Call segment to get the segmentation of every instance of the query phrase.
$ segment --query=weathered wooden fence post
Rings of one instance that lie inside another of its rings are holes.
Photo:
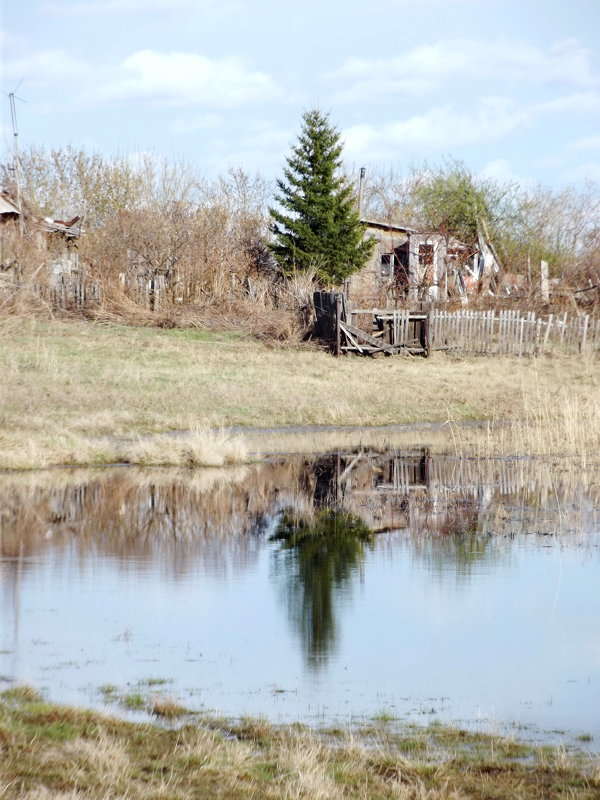
[[[430,307],[428,311],[427,316],[423,322],[424,330],[424,353],[425,357],[430,357],[432,353],[433,326],[434,314],[433,307]]]
[[[335,355],[340,357],[341,353],[341,324],[340,326],[342,311],[342,296],[339,292],[336,296],[335,309],[336,309],[335,318],[335,334],[336,338]]]
[[[549,303],[549,273],[548,262],[544,260],[541,260],[540,265],[540,286],[541,298],[543,303]]]

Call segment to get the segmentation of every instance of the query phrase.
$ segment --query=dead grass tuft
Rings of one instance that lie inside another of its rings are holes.
[[[189,713],[187,709],[171,698],[160,696],[151,698],[149,708],[150,713],[157,717],[168,719],[175,719],[179,717],[184,716]]]
[[[232,435],[226,431],[215,431],[197,429],[178,436],[164,434],[141,438],[134,444],[120,446],[116,451],[115,461],[121,461],[143,466],[154,466],[217,467],[245,462],[247,458],[247,449],[242,437]]]

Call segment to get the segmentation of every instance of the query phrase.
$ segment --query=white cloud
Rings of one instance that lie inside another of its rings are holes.
[[[237,146],[228,151],[227,156],[222,159],[222,168],[237,164],[244,164],[245,170],[256,170],[268,175],[277,174],[281,169],[286,155],[295,139],[295,132],[276,126],[272,122],[258,121],[250,125],[245,135],[237,142]]]
[[[565,177],[566,181],[571,182],[581,182],[592,181],[600,183],[600,161],[593,161],[591,162],[582,163],[572,168],[566,172]]]
[[[487,163],[479,173],[481,177],[491,179],[501,184],[505,184],[516,183],[520,185],[531,185],[531,180],[515,173],[510,163],[507,159],[496,159]]]
[[[221,109],[276,99],[281,96],[281,91],[276,83],[268,74],[255,70],[244,60],[236,57],[213,59],[194,53],[165,53],[149,50],[138,51],[119,64],[99,65],[74,59],[62,50],[48,50],[20,56],[5,64],[4,77],[9,80],[25,79],[30,84],[58,89],[65,103],[74,102],[81,107],[102,106],[141,102],[161,105],[182,106],[201,104],[209,109]]]
[[[280,90],[270,76],[262,72],[252,71],[242,59],[231,57],[213,60],[199,54],[187,53],[161,53],[150,50],[142,50],[130,56],[114,71],[114,75],[107,79],[102,76],[91,95],[92,102],[115,104],[138,102],[147,102],[170,105],[184,105],[200,104],[221,108],[274,99],[279,96]]]
[[[568,145],[569,149],[576,150],[589,150],[596,149],[600,150],[600,135],[598,135],[589,137],[577,140],[572,142]]]
[[[412,95],[430,92],[455,82],[460,78],[525,82],[529,84],[565,84],[585,88],[600,84],[592,69],[591,52],[574,39],[566,39],[544,50],[520,40],[503,40],[487,41],[464,38],[421,45],[397,57],[386,59],[351,59],[339,68],[322,76],[326,81],[349,81],[354,83],[350,89],[339,93],[336,100],[350,102],[391,94]]]
[[[348,127],[343,133],[346,154],[357,157],[386,158],[394,157],[403,147],[419,147],[423,149],[449,149],[453,147],[493,142],[507,135],[528,120],[528,112],[515,108],[511,102],[502,98],[487,98],[481,102],[478,110],[472,113],[458,113],[450,106],[436,107],[421,115],[417,115],[405,120],[386,123],[379,125],[365,124]]]
[[[66,3],[53,0],[45,0],[41,6],[42,13],[52,16],[84,17],[126,14],[142,12],[146,13],[184,11],[196,11],[201,10],[198,0],[84,0],[84,2]],[[206,0],[204,6],[213,6],[212,0]]]
[[[190,117],[186,117],[175,120],[169,128],[170,132],[176,134],[186,134],[201,130],[218,128],[223,122],[223,118],[220,114],[212,113],[197,115]]]
[[[559,114],[582,113],[595,113],[600,111],[600,92],[595,91],[577,93],[572,95],[556,98],[552,100],[536,104],[531,108],[537,113],[550,113]]]
[[[78,84],[84,79],[88,78],[93,70],[91,65],[73,58],[61,50],[47,50],[36,53],[20,56],[12,60],[6,59],[3,69],[4,79],[13,80],[23,80],[35,85],[49,86],[53,84],[72,83]]]
[[[533,124],[545,116],[595,112],[600,110],[600,92],[585,92],[557,98],[553,100],[529,105],[519,105],[510,99],[499,97],[482,98],[474,110],[457,109],[451,104],[438,105],[419,115],[414,115],[406,119],[374,124],[359,124],[344,129],[345,151],[353,157],[387,159],[395,157],[402,148],[413,148],[442,150],[446,152],[455,147],[492,143],[525,126]],[[585,142],[588,147],[598,144],[600,137],[592,137]],[[498,171],[503,164],[497,161],[492,163]]]

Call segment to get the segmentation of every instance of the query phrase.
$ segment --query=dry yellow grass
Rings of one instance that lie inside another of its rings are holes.
[[[105,437],[93,438],[71,433],[21,437],[9,434],[0,436],[0,468],[9,469],[41,468],[53,465],[87,466],[124,463],[140,466],[220,467],[226,465],[244,463],[248,457],[245,440],[226,431],[219,431],[196,429],[181,435],[159,434],[139,436],[132,440],[118,442]]]
[[[438,354],[432,359],[390,358],[377,360],[348,357],[337,359],[315,349],[271,348],[233,332],[217,334],[196,330],[134,328],[75,321],[47,321],[10,317],[0,321],[0,465],[7,467],[41,466],[53,463],[104,463],[115,458],[114,438],[127,439],[130,451],[127,459],[147,463],[186,463],[187,456],[172,448],[173,439],[161,439],[156,449],[141,436],[180,430],[228,429],[233,426],[342,425],[375,426],[437,421],[451,424],[472,420],[526,420],[537,432],[555,430],[553,447],[593,452],[600,442],[597,407],[600,387],[599,361],[589,358],[492,358],[460,359]],[[243,458],[241,443],[228,440],[224,461]],[[466,448],[469,437],[456,441],[456,431],[446,440]],[[409,436],[418,443],[425,435],[419,431]],[[207,463],[218,463],[221,456],[214,453]],[[531,442],[527,435],[521,445],[526,452]],[[546,452],[546,443],[533,449]],[[563,435],[566,424],[573,435]],[[198,438],[193,449],[202,449]],[[499,439],[492,447],[503,447]]]

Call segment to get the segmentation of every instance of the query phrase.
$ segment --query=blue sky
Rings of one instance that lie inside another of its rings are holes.
[[[62,146],[67,145],[134,157],[141,152],[191,161],[208,178],[234,166],[272,178],[279,173],[298,132],[302,113],[313,106],[328,112],[343,136],[347,168],[407,173],[412,164],[440,164],[444,158],[458,159],[476,174],[558,187],[600,179],[600,0],[356,0],[304,0],[299,4],[259,0],[6,0],[2,4],[2,92],[16,91],[20,145]],[[8,96],[4,96],[1,115],[3,158],[10,154],[13,141]]]

